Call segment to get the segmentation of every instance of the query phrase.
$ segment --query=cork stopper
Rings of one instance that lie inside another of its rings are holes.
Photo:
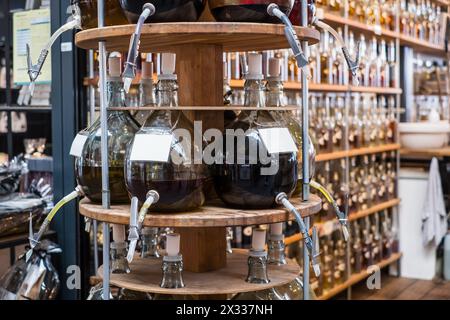
[[[166,251],[168,256],[175,257],[179,255],[180,247],[180,234],[176,233],[171,233],[173,234],[167,234],[166,239],[167,237],[166,246]]]
[[[113,241],[116,242],[124,242],[125,240],[125,226],[123,225],[114,224],[112,225],[113,231]]]
[[[270,225],[270,234],[273,235],[282,235],[283,227],[283,223],[275,223]]]
[[[252,239],[252,250],[257,251],[264,251],[265,249],[265,245],[266,241],[265,240],[266,232],[264,229],[258,228],[253,230]]]
[[[175,69],[176,55],[173,53],[162,53],[162,64],[161,71],[162,69],[162,74],[170,75],[175,73]]]
[[[269,59],[269,77],[280,77],[281,72],[280,63],[280,59],[278,58],[273,57]]]
[[[141,79],[152,79],[153,71],[153,63],[150,61],[144,61],[142,62]]]
[[[120,77],[121,75],[121,61],[120,57],[114,56],[110,56],[108,60],[109,70],[109,76],[112,77]]]
[[[246,75],[246,79],[255,79],[253,80],[263,79],[262,68],[262,55],[257,53],[249,53],[248,56],[248,74]]]

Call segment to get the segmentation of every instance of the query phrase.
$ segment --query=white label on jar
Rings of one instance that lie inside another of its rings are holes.
[[[382,36],[382,30],[381,25],[375,25],[374,28],[374,32],[375,34],[380,36],[381,34]]]
[[[316,15],[317,19],[322,20],[324,19],[324,9],[322,8],[316,8]]]
[[[294,141],[292,137],[287,128],[268,128],[264,129],[258,129],[258,131],[263,143],[267,150],[269,154],[284,153],[297,152],[298,150]]]
[[[81,157],[83,148],[85,143],[87,139],[87,135],[77,134],[75,138],[72,143],[70,151],[70,155],[77,157]]]
[[[168,162],[170,150],[172,142],[173,136],[169,134],[136,134],[134,140],[132,147],[130,158],[131,161],[147,161],[164,162]]]

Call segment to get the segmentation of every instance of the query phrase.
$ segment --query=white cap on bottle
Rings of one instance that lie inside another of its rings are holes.
[[[259,80],[263,79],[262,66],[262,55],[257,53],[249,53],[248,56],[248,74],[246,75],[246,79],[255,80]]]
[[[141,79],[152,79],[153,71],[153,63],[150,61],[144,61],[142,62]]]
[[[180,247],[180,234],[176,233],[171,233],[173,234],[167,234],[166,239],[166,252],[168,256],[175,257],[179,255]]]
[[[270,234],[273,235],[282,235],[283,231],[283,223],[275,223],[270,225]]]
[[[266,238],[265,240],[266,233],[266,230],[265,230],[261,228],[256,228],[258,229],[254,229],[252,235],[252,250],[257,251],[264,251],[265,249]]]
[[[124,242],[125,240],[125,227],[124,225],[114,224],[112,225],[113,233],[113,241],[116,242]]]
[[[162,59],[161,57],[162,63],[161,69],[163,74],[174,74],[175,72],[176,55],[173,53],[162,53]]]
[[[121,61],[120,57],[114,56],[110,56],[108,60],[109,70],[109,76],[112,77],[120,77],[121,75]]]
[[[280,59],[278,58],[273,57],[269,59],[269,77],[277,78],[280,77],[281,71]]]

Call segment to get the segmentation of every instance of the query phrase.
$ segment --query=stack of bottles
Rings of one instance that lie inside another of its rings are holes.
[[[346,159],[318,162],[316,172],[316,179],[319,183],[327,188],[336,201],[337,205],[343,210],[345,209],[345,201],[346,191],[349,190],[349,196],[348,203],[350,215],[355,212],[367,209],[375,205],[391,200],[395,198],[396,168],[396,156],[395,151],[389,153],[385,152],[383,153],[359,156],[350,158],[348,164]],[[322,211],[319,216],[322,221],[327,221],[334,217],[334,212],[332,207],[325,201],[323,201]],[[346,178],[347,166],[349,166],[349,184],[346,183]]]
[[[343,241],[341,232],[333,225],[324,227],[328,224],[319,225],[320,235],[320,245],[321,251],[320,262],[321,274],[318,278],[314,277],[310,277],[310,284],[316,295],[319,297],[327,293],[335,287],[344,283],[351,276],[355,274],[365,273],[369,267],[391,257],[392,254],[398,252],[398,237],[396,229],[393,223],[393,214],[389,208],[360,219],[350,222],[351,241],[347,244]],[[303,246],[301,242],[298,250],[291,250],[290,257],[295,257],[301,262]],[[350,246],[349,254],[350,252],[349,260],[347,260],[347,246]],[[289,247],[298,247],[298,242]]]

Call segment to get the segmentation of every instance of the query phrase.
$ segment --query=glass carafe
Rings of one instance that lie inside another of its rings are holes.
[[[127,145],[138,130],[139,126],[129,112],[125,110],[108,111],[107,125],[108,127],[108,157],[110,198],[112,203],[122,203],[130,201],[125,187],[124,172],[125,151]],[[77,182],[83,189],[84,194],[93,202],[102,202],[102,179],[101,156],[101,128],[100,121],[96,120],[91,127],[85,130],[83,134],[88,132],[88,136],[85,143],[80,157],[77,157],[75,161],[75,167]],[[124,97],[123,84],[120,78],[120,58],[114,57],[109,58],[110,70],[110,76],[107,83],[108,107],[125,107]],[[111,77],[111,72],[115,73]]]
[[[194,153],[201,153],[202,146],[194,144],[194,127],[192,122],[186,117],[182,111],[170,109],[178,106],[178,90],[177,77],[173,73],[175,66],[175,56],[170,54],[163,54],[163,69],[165,64],[170,64],[159,78],[156,90],[159,107],[168,107],[163,110],[156,110],[152,112],[127,149],[125,169],[127,189],[131,196],[135,196],[143,203],[146,199],[146,195],[149,190],[156,190],[160,196],[159,201],[151,207],[153,211],[160,211],[171,212],[192,210],[202,205],[205,199],[203,188],[204,183],[207,178],[207,172],[202,163],[194,163]],[[167,158],[163,159],[153,153],[145,155],[133,155],[134,151],[147,147],[152,148],[153,141],[160,141],[163,145],[168,144],[168,151]],[[190,144],[185,139],[177,134],[189,133]],[[137,141],[145,142],[141,146]],[[169,60],[173,62],[164,62]]]
[[[228,206],[244,208],[266,208],[275,206],[275,196],[281,192],[285,192],[288,196],[292,195],[297,183],[298,174],[297,165],[297,151],[268,154],[260,132],[264,129],[274,129],[280,131],[286,129],[286,125],[276,120],[268,110],[264,110],[265,102],[264,87],[262,83],[261,56],[257,54],[249,54],[249,74],[244,85],[245,95],[245,105],[237,119],[226,128],[224,140],[223,164],[217,163],[212,166],[215,188],[219,196]],[[246,110],[245,106],[259,109],[257,110]],[[293,140],[289,133],[287,138]]]

